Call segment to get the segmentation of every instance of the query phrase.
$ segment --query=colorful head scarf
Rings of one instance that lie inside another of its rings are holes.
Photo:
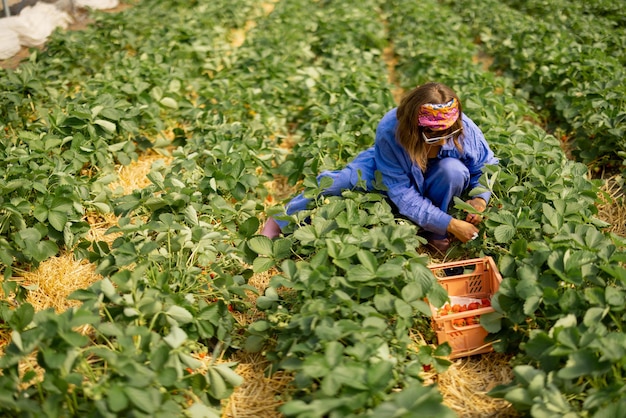
[[[448,129],[457,121],[459,114],[458,101],[454,98],[447,103],[439,104],[433,104],[429,103],[421,106],[418,115],[418,123],[420,126],[427,127],[434,131],[439,131]]]

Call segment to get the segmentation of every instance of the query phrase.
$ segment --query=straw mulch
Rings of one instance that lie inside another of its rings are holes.
[[[287,393],[292,378],[285,372],[279,371],[267,377],[265,372],[270,366],[270,362],[262,357],[262,353],[248,353],[241,351],[228,358],[211,356],[205,352],[191,354],[194,358],[200,361],[201,366],[194,371],[196,373],[205,374],[212,365],[234,362],[238,364],[233,371],[244,379],[242,384],[234,389],[233,394],[227,399],[223,400],[221,406],[222,418],[266,418],[281,417],[277,410],[283,402],[281,398],[282,394]]]
[[[171,163],[174,157],[158,154],[144,154],[139,157],[137,161],[133,161],[127,166],[120,166],[118,169],[118,180],[108,185],[114,192],[120,192],[125,195],[131,194],[135,190],[143,189],[151,184],[150,180],[147,177],[153,167],[154,164],[162,164],[167,165]]]
[[[23,286],[29,290],[26,299],[36,311],[40,311],[52,308],[58,313],[79,305],[79,301],[68,300],[68,296],[76,290],[85,289],[95,282],[101,279],[101,276],[95,273],[95,265],[84,260],[75,260],[72,253],[50,258],[43,262],[33,271],[22,271],[16,278]],[[19,368],[21,376],[30,371],[35,371],[36,377],[29,382],[21,385],[22,389],[42,380],[45,371],[37,363],[37,350],[20,362]],[[4,330],[0,335],[0,355],[2,355],[3,349],[11,340],[10,330]],[[90,332],[90,325],[85,325],[76,331],[86,334]]]
[[[426,386],[436,384],[444,399],[443,403],[453,410],[461,418],[514,418],[519,416],[513,408],[507,401],[490,397],[486,394],[497,385],[510,383],[513,379],[513,375],[509,356],[492,352],[479,355],[456,359],[445,372],[439,373],[433,368],[420,374]],[[418,330],[413,329],[410,336],[413,343],[410,349],[417,351],[419,347],[428,344],[427,340]]]
[[[106,213],[102,214],[98,213],[90,213],[85,217],[90,226],[90,229],[87,233],[85,238],[91,242],[106,242],[110,246],[116,238],[122,235],[122,233],[115,233],[107,234],[107,231],[112,227],[118,225],[118,217],[111,213]]]
[[[288,391],[293,378],[290,374],[284,371],[278,371],[267,377],[266,372],[270,366],[270,362],[264,358],[261,353],[251,353],[239,352],[232,360],[239,362],[234,371],[244,378],[244,383],[236,389],[223,406],[222,418],[267,418],[282,417],[277,408],[284,403],[283,397]]]
[[[236,310],[231,313],[238,323],[243,326],[247,326],[258,320],[265,318],[265,314],[256,308],[256,301],[259,295],[263,295],[265,290],[268,286],[272,276],[277,273],[277,269],[272,269],[265,272],[254,274],[248,281],[248,285],[252,286],[256,289],[257,293],[249,290],[245,290],[247,297],[247,303],[249,304],[249,308],[242,312]]]
[[[287,177],[278,176],[271,181],[264,183],[265,188],[267,189],[269,193],[264,202],[267,207],[272,206],[288,198],[296,195],[297,187],[299,186],[290,186],[287,181]]]
[[[73,254],[69,253],[43,261],[34,271],[23,271],[17,278],[23,287],[29,289],[27,301],[34,307],[35,311],[39,311],[52,308],[59,313],[64,311],[71,307],[79,305],[81,302],[68,300],[68,296],[75,291],[81,289],[86,289],[102,277],[95,273],[95,265],[85,260],[75,260]]]
[[[277,371],[268,375],[267,371],[271,366],[270,362],[266,359],[262,353],[248,353],[240,350],[229,360],[238,362],[235,372],[244,378],[244,383],[236,389],[223,406],[222,418],[255,418],[259,417],[270,418],[283,416],[278,412],[278,407],[284,403],[283,397],[289,390],[289,386],[293,378],[290,374],[284,371]],[[244,312],[234,311],[232,314],[240,325],[246,326],[265,317],[264,313],[255,308],[257,296],[263,295],[272,277],[278,272],[275,268],[271,270],[253,275],[248,281],[248,284],[254,287],[258,293],[247,291],[247,301],[251,307]]]
[[[390,45],[386,47],[383,51],[383,58],[386,64],[387,72],[388,76],[388,80],[392,87],[391,90],[392,95],[396,104],[400,103],[402,98],[405,93],[404,89],[399,85],[396,70],[395,71],[398,61],[397,56],[396,58],[393,45],[390,41]]]
[[[624,190],[624,180],[620,175],[616,175],[604,180],[599,198],[601,203],[597,205],[598,209],[598,218],[612,225],[606,230],[622,237],[626,237],[626,198]]]
[[[510,403],[502,399],[492,398],[486,394],[498,385],[510,383],[514,378],[510,364],[510,356],[496,353],[487,353],[481,355],[458,359],[452,364],[446,372],[439,374],[436,378],[439,389],[443,396],[445,405],[451,408],[461,418],[513,418],[521,416],[514,409]]]

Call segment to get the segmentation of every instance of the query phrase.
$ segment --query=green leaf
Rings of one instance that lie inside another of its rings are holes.
[[[247,243],[249,248],[256,253],[260,255],[269,256],[273,256],[273,247],[272,240],[264,236],[257,236],[250,238]]]
[[[258,353],[263,349],[265,341],[266,341],[266,337],[259,335],[249,335],[246,339],[244,345],[244,350],[251,353]]]
[[[187,413],[189,414],[190,418],[220,418],[222,415],[220,411],[199,402],[196,402],[187,409]]]
[[[388,262],[383,263],[385,264],[380,265],[376,271],[376,276],[380,278],[393,278],[401,276],[404,272],[404,268],[400,265],[396,263]]]
[[[66,213],[53,210],[48,212],[48,220],[51,226],[58,231],[63,231],[64,227],[68,220],[68,217]]]
[[[477,210],[472,206],[458,197],[456,195],[454,198],[454,208],[457,209],[462,210],[469,213],[476,214],[480,214],[481,212]]]
[[[357,265],[348,270],[346,276],[349,281],[354,282],[366,282],[371,280],[376,277],[370,270],[361,265]]]
[[[41,222],[45,222],[48,217],[48,208],[44,205],[38,205],[34,208],[33,212],[33,216],[38,220]]]
[[[178,105],[177,101],[172,98],[168,97],[164,97],[159,101],[161,105],[173,109],[178,109]]]
[[[151,368],[155,370],[162,370],[167,362],[170,354],[170,350],[167,345],[163,344],[159,344],[158,348],[153,348],[149,355]]]
[[[363,268],[365,268],[368,272],[373,274],[377,272],[378,267],[378,263],[374,254],[369,251],[365,250],[360,250],[357,252],[357,256]]]
[[[23,341],[21,335],[21,333],[15,330],[14,329],[11,333],[11,342],[17,347],[20,352],[24,352],[24,346]]]
[[[494,229],[494,237],[498,243],[507,243],[511,241],[515,235],[516,231],[515,227],[508,225],[500,225]]]
[[[172,327],[169,334],[162,339],[173,349],[175,349],[179,347],[186,341],[188,337],[186,333],[182,329],[178,327]]]
[[[106,131],[110,133],[115,133],[116,129],[116,127],[115,123],[106,120],[100,119],[94,120],[94,124],[100,126]]]
[[[431,309],[429,304],[423,300],[418,299],[411,302],[410,303],[411,306],[419,312],[428,317],[432,315]]]
[[[327,363],[330,368],[334,368],[340,364],[343,355],[344,349],[343,345],[337,341],[330,341],[326,346],[324,355]]]
[[[28,249],[33,259],[39,262],[43,261],[55,255],[59,252],[59,248],[53,241],[39,241],[34,247],[30,246]]]
[[[170,317],[175,320],[180,324],[186,324],[192,322],[194,319],[193,315],[186,309],[182,307],[176,305],[172,305],[167,309],[166,314]]]
[[[239,386],[244,382],[244,378],[231,369],[227,364],[221,364],[214,366],[214,370],[216,370],[224,379],[227,384],[234,387]]]
[[[606,372],[611,369],[611,363],[607,361],[599,361],[598,356],[590,350],[584,349],[573,353],[569,356],[565,366],[557,373],[558,377],[565,379],[575,379],[582,376],[588,376],[586,375],[596,376]]]
[[[278,295],[275,289],[269,286],[265,291],[264,295],[258,297],[256,302],[258,308],[262,310],[269,309],[273,303],[278,301],[279,299]]]
[[[383,361],[381,360],[368,367],[367,372],[367,383],[369,387],[373,390],[378,391],[382,391],[390,385],[393,381],[393,366],[392,362],[388,361]]]
[[[414,283],[409,283],[402,288],[401,293],[402,299],[407,302],[412,302],[419,299],[422,299],[424,296],[422,288],[419,284],[412,282]]]
[[[260,273],[268,270],[274,266],[276,264],[275,261],[269,258],[263,257],[257,257],[253,262],[253,271],[256,273]]]
[[[163,89],[161,88],[162,87],[156,86],[150,91],[150,96],[156,101],[160,101],[163,97]]]
[[[274,258],[278,260],[289,257],[291,254],[291,246],[292,244],[291,240],[284,238],[280,238],[273,241],[273,254]]]
[[[66,332],[59,332],[59,336],[70,345],[74,347],[81,347],[87,344],[89,340],[87,337],[77,332],[71,331]]]
[[[230,395],[230,391],[227,386],[223,378],[214,368],[210,368],[206,374],[207,381],[209,382],[209,391],[210,395],[216,399],[225,399]]]
[[[385,289],[374,296],[374,304],[377,310],[382,313],[391,313],[394,309],[394,302],[396,297],[392,295]]]
[[[23,303],[16,308],[12,313],[8,322],[11,327],[15,330],[19,332],[24,331],[31,323],[34,317],[35,312],[33,306],[29,303]]]
[[[413,315],[413,307],[403,300],[398,298],[396,298],[394,302],[394,306],[396,311],[401,318],[410,319]]]
[[[426,295],[430,303],[436,307],[440,307],[444,305],[448,299],[448,294],[446,290],[438,283],[433,283],[433,285]]]
[[[187,354],[178,352],[178,357],[184,365],[194,370],[198,369],[203,366],[203,363],[199,360]]]
[[[106,397],[106,401],[111,411],[115,412],[119,412],[127,408],[129,404],[129,400],[125,393],[124,388],[118,385],[113,385],[109,390]]]
[[[535,313],[539,306],[542,300],[540,296],[528,296],[524,303],[523,308],[523,310],[526,315],[534,317]]]
[[[605,291],[605,296],[606,302],[610,305],[617,307],[623,307],[625,303],[625,295],[623,291],[618,289],[614,287],[608,286]]]
[[[481,315],[480,319],[480,323],[488,332],[493,333],[499,332],[501,328],[501,320],[503,316],[498,312],[492,312]]]
[[[239,233],[242,237],[246,238],[250,238],[258,231],[260,224],[258,217],[250,217],[239,225]]]
[[[151,392],[150,389],[143,388],[143,389],[136,388],[129,386],[124,387],[124,392],[127,397],[131,402],[135,406],[142,411],[149,414],[153,414],[158,406],[154,401],[150,395]]]

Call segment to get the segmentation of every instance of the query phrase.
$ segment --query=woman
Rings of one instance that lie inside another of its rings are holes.
[[[389,198],[400,214],[427,231],[425,235],[431,245],[438,250],[444,252],[449,248],[451,235],[464,243],[479,236],[477,226],[482,220],[482,216],[468,213],[465,220],[453,218],[447,211],[454,198],[479,186],[479,180],[484,166],[498,163],[479,128],[462,111],[461,103],[454,91],[444,84],[431,82],[417,87],[404,96],[399,106],[389,111],[382,119],[377,128],[374,146],[361,153],[342,170],[322,172],[318,177],[318,183],[323,176],[333,178],[333,185],[323,191],[322,195],[340,195],[342,190],[355,188],[359,178],[366,181],[368,191],[373,189],[372,184],[376,170],[380,172]],[[260,233],[271,238],[278,236],[281,230],[288,222],[270,218]],[[466,201],[479,212],[485,211],[491,192],[484,192]],[[310,201],[301,194],[290,201],[287,206],[287,215],[305,209]]]

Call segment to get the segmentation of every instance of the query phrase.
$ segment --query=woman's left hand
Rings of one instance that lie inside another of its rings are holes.
[[[486,203],[484,199],[480,198],[476,198],[465,201],[479,212],[483,212],[486,208]],[[478,225],[483,219],[482,215],[476,214],[468,213],[465,220],[470,223],[474,225]]]

